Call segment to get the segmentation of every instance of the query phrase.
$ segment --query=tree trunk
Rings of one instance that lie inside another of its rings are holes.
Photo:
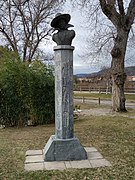
[[[112,107],[113,111],[124,112],[126,112],[127,111],[125,105],[125,100],[126,102],[124,91],[124,81],[122,84],[118,84],[115,79],[115,76],[112,76],[112,80],[113,84],[112,89]],[[120,81],[122,81],[121,79]]]
[[[123,31],[124,30],[119,30],[117,34],[117,36],[114,40],[114,46],[111,53],[112,57],[112,68],[111,66],[112,74],[112,107],[113,111],[125,112],[127,111],[125,105],[125,100],[126,102],[124,91],[124,86],[126,78],[126,74],[124,70],[124,64],[126,48],[127,45],[128,33]]]

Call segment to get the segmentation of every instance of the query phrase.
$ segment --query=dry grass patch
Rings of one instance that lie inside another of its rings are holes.
[[[25,152],[29,149],[42,149],[47,141],[51,134],[54,134],[54,125],[39,126],[35,127],[15,128],[8,128],[0,130],[0,179],[5,180],[5,179],[20,180],[20,179],[25,180],[62,180],[60,179],[67,180],[112,180],[116,179],[121,180],[135,180],[135,119],[131,119],[123,117],[115,117],[99,116],[101,117],[90,116],[86,117],[80,116],[79,120],[75,121],[75,133],[76,135],[84,146],[93,146],[98,149],[101,154],[108,160],[112,163],[112,167],[103,168],[87,169],[83,169],[77,170],[73,169],[64,171],[48,171],[26,172],[25,173],[24,168]]]

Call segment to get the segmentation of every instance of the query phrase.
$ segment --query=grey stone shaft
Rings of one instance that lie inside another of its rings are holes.
[[[54,47],[55,55],[55,134],[56,138],[61,139],[67,139],[72,138],[74,137],[73,128],[73,53],[74,47],[69,45],[59,45]]]

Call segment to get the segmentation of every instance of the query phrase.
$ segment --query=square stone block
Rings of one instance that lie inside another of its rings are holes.
[[[111,163],[105,159],[95,159],[93,160],[89,160],[93,168],[100,167],[111,166]]]
[[[94,147],[84,147],[84,149],[85,149],[87,153],[93,152],[97,152],[97,149]]]
[[[26,156],[41,155],[43,154],[43,151],[41,150],[29,150],[26,152]]]
[[[96,159],[100,159],[104,157],[98,152],[90,152],[88,153],[87,154],[89,160]]]
[[[80,161],[70,161],[72,169],[73,168],[80,168],[78,169],[83,168],[91,168],[92,167],[89,161],[87,160],[82,160]]]
[[[53,162],[44,162],[45,170],[62,170],[66,169],[65,163],[61,161],[59,162],[60,161],[55,161]]]
[[[33,156],[26,156],[25,164],[28,163],[35,163],[44,162],[43,155],[35,155]]]
[[[25,164],[25,170],[27,171],[31,171],[44,170],[44,163],[28,163],[30,164]]]

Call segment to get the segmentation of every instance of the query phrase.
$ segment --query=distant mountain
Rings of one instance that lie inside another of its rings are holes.
[[[91,77],[99,76],[103,74],[104,73],[102,69],[101,71],[92,73],[90,74],[84,74],[86,73],[80,74],[79,74],[74,75],[78,78]]]
[[[82,73],[84,74],[76,74],[75,76],[78,78],[84,78],[89,77],[102,76],[105,72],[105,71],[109,69],[104,69],[98,72],[88,74]],[[126,66],[125,71],[128,77],[129,76],[135,76],[135,66],[129,66],[131,67],[127,67]]]
[[[89,76],[89,74],[82,73],[84,74],[75,74],[76,77],[80,78]]]

